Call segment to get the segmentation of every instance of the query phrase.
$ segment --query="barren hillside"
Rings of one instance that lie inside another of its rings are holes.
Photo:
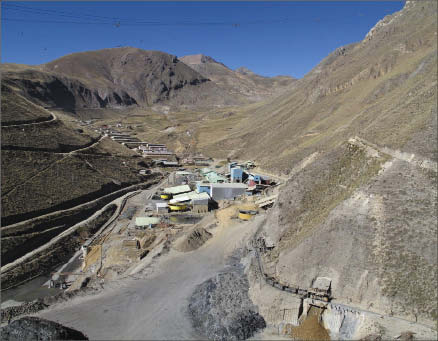
[[[230,96],[241,96],[247,99],[251,102],[263,100],[280,94],[289,88],[294,83],[295,79],[289,76],[264,77],[256,74],[243,67],[233,71],[223,64],[215,60],[211,57],[201,54],[196,55],[188,55],[180,58],[180,60],[204,76],[210,79],[222,88],[228,92]]]
[[[403,10],[381,20],[361,42],[338,48],[303,78],[295,82],[292,90],[247,113],[251,118],[251,124],[244,120],[219,142],[205,149],[223,157],[228,153],[237,156],[258,158],[266,167],[274,167],[277,171],[286,173],[299,161],[316,151],[329,150],[356,135],[376,143],[402,149],[414,136],[423,136],[429,139],[427,144],[416,137],[417,143],[410,145],[409,150],[436,159],[436,145],[432,139],[436,130],[435,122],[436,112],[437,56],[436,1],[421,2],[408,2]]]
[[[71,207],[142,181],[142,177],[138,175],[138,160],[132,157],[132,152],[126,148],[120,151],[120,145],[110,139],[100,137],[93,131],[77,127],[41,107],[30,102],[7,86],[2,87],[2,132],[1,136],[2,150],[1,164],[2,174],[2,225],[7,225],[62,209]]]
[[[216,144],[225,150],[241,145],[235,154],[260,159],[265,167],[272,167],[290,177],[261,232],[267,244],[275,246],[263,256],[267,272],[283,282],[308,288],[319,275],[331,278],[333,297],[339,302],[434,325],[438,316],[436,291],[437,275],[437,139],[437,3],[433,1],[408,1],[403,10],[381,20],[361,42],[337,49],[300,81],[292,91],[253,111],[253,126],[242,122],[234,134]]]

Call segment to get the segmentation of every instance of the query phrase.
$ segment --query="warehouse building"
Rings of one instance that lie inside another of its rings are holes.
[[[210,196],[214,201],[229,199],[233,199],[241,195],[245,194],[247,187],[245,184],[239,183],[211,183],[210,186]]]

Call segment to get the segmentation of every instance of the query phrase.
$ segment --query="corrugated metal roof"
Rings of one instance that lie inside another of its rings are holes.
[[[154,217],[137,217],[135,223],[138,226],[145,226],[150,225],[157,224],[160,222],[160,218]]]
[[[222,182],[226,182],[228,181],[227,178],[224,177],[214,172],[213,172],[206,174],[206,178],[212,183],[216,183],[222,181]]]
[[[177,171],[176,174],[179,175],[194,175],[193,173],[185,171]]]
[[[191,200],[210,199],[210,196],[206,193],[204,192],[198,193],[194,191],[192,192],[186,193],[179,195],[174,196],[172,200],[170,200],[171,205],[173,203],[188,201]]]
[[[229,188],[247,188],[247,186],[246,184],[238,183],[213,183],[212,182],[211,187]]]
[[[189,186],[187,185],[180,185],[182,186],[177,186],[166,188],[165,187],[163,192],[167,194],[177,194],[181,193],[190,192],[191,190]]]

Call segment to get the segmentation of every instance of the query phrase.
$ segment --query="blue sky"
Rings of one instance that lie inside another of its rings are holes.
[[[2,62],[29,64],[41,64],[74,52],[122,46],[131,46],[151,50],[159,50],[179,56],[201,53],[212,57],[233,69],[244,65],[260,75],[272,76],[282,74],[301,78],[337,47],[361,40],[377,21],[403,7],[403,1],[325,2],[114,2],[24,2],[2,1],[2,27]]]

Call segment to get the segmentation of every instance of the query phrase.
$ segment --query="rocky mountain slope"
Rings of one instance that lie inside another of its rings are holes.
[[[238,97],[228,98],[223,91],[215,84],[180,61],[176,57],[163,52],[142,50],[137,48],[126,47],[76,53],[62,57],[49,63],[37,66],[32,66],[9,64],[3,64],[3,72],[2,83],[19,91],[26,98],[45,107],[55,107],[64,109],[70,112],[83,108],[121,108],[129,106],[150,106],[154,104],[189,105],[195,105],[200,106],[238,104],[243,101]]]
[[[408,141],[421,131],[429,138],[433,137],[436,112],[436,71],[437,57],[436,2],[423,1],[419,4],[408,2],[403,10],[385,18],[375,26],[361,42],[338,48],[303,78],[295,82],[292,90],[248,113],[251,117],[251,125],[245,119],[229,134],[209,149],[219,155],[220,151],[232,152],[230,156],[255,157],[267,166],[275,167],[278,171],[286,173],[299,161],[316,151],[329,150],[356,135],[376,143],[397,149],[406,145]],[[423,143],[418,137],[408,151],[420,152],[427,157],[437,159],[435,143]],[[263,127],[262,131],[253,127]]]
[[[234,151],[234,155],[259,159],[265,167],[271,166],[289,178],[260,235],[273,248],[263,255],[266,271],[283,282],[301,287],[311,287],[317,276],[332,278],[332,296],[339,302],[436,326],[437,315],[437,188],[437,3],[433,1],[407,1],[403,10],[381,20],[367,35],[363,41],[337,49],[300,81],[293,90],[254,110],[251,127],[242,122],[234,134],[216,144],[216,148],[222,148],[229,151],[241,144],[242,149]]]
[[[242,96],[252,102],[262,100],[280,94],[290,87],[294,83],[295,79],[289,76],[264,77],[256,74],[246,68],[242,67],[234,71],[230,69],[222,63],[215,60],[211,57],[200,54],[195,55],[189,55],[181,57],[180,60],[204,76],[210,79],[223,89],[229,93],[229,96]]]
[[[175,56],[159,51],[151,51],[128,47],[74,53],[45,64],[34,66],[11,64],[2,64],[2,84],[19,92],[22,96],[43,107],[59,108],[71,113],[83,109],[141,107],[150,107],[154,105],[180,106],[196,108],[217,106],[240,105],[262,99],[282,91],[289,86],[292,81],[290,77],[265,78],[254,74],[248,75],[233,71],[209,57],[195,58],[183,57],[187,62],[195,61],[189,67]]]

